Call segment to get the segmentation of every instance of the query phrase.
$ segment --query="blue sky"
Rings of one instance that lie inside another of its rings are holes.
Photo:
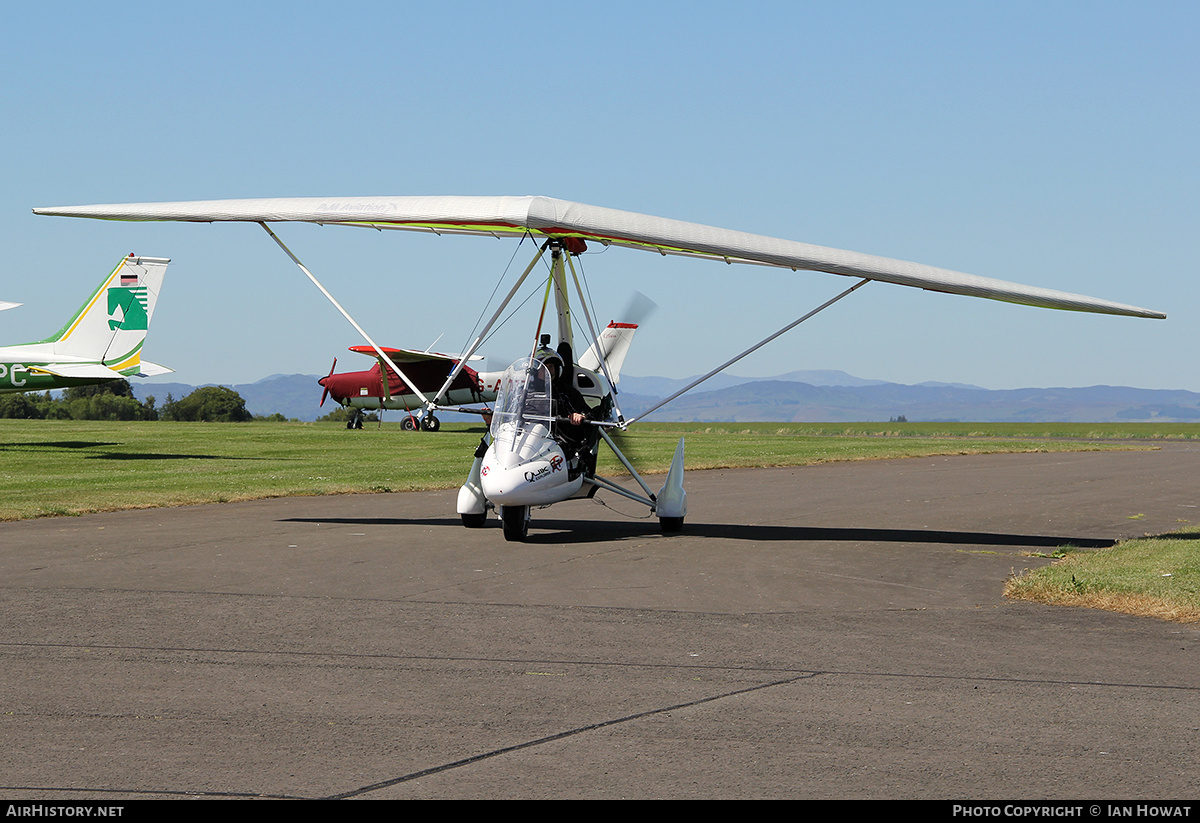
[[[0,131],[6,166],[0,194],[0,239],[7,263],[0,298],[27,304],[0,316],[0,343],[18,343],[53,333],[122,254],[173,258],[147,345],[148,358],[177,369],[169,381],[240,383],[277,373],[315,373],[370,364],[345,350],[358,336],[257,226],[129,224],[34,217],[33,206],[239,197],[437,194],[538,194],[860,251],[1165,310],[1166,322],[1070,314],[872,284],[730,370],[763,377],[797,369],[833,369],[895,382],[950,381],[999,388],[1109,384],[1200,390],[1198,238],[1200,115],[1200,6],[1193,2],[560,3],[550,7],[493,4],[319,3],[44,3],[17,6],[7,12]],[[615,319],[636,289],[658,303],[625,366],[630,374],[681,377],[706,371],[849,285],[843,277],[685,260],[614,249],[582,261],[598,314]],[[461,349],[498,278],[524,268],[511,242],[283,223],[278,234],[382,345]],[[497,364],[520,355],[537,320],[531,309],[510,322],[483,350]]]

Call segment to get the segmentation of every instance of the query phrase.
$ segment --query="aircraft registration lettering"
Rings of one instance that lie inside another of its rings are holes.
[[[18,373],[23,374],[28,374],[28,370],[23,364],[15,363],[10,365],[6,364],[0,364],[0,381],[7,378],[11,385],[15,387],[23,387],[27,382],[25,378],[18,379]]]

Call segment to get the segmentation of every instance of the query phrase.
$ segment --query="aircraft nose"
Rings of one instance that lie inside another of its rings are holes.
[[[345,381],[340,379],[338,375],[324,377],[319,379],[318,382],[323,388],[323,396],[328,396],[340,402],[342,398],[347,395]]]

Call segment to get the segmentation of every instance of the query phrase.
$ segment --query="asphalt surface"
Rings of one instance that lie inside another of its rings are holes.
[[[635,505],[609,495],[610,508],[581,500],[537,512],[526,544],[505,543],[498,525],[464,530],[454,514],[454,491],[289,499],[0,524],[0,734],[0,798],[112,800],[152,797],[405,798],[920,798],[965,799],[1194,798],[1200,795],[1200,628],[1095,611],[1005,601],[1001,589],[1008,574],[1050,562],[1032,555],[1065,543],[1091,547],[1200,521],[1200,446],[1173,444],[1156,451],[951,457],[688,474],[689,516],[682,535],[664,537]]]

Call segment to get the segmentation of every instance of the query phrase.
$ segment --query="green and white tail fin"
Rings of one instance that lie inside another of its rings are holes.
[[[116,267],[61,330],[52,337],[34,344],[62,362],[96,362],[125,376],[162,374],[172,370],[141,360],[142,348],[162,285],[169,259],[140,257],[131,254],[121,260]]]

